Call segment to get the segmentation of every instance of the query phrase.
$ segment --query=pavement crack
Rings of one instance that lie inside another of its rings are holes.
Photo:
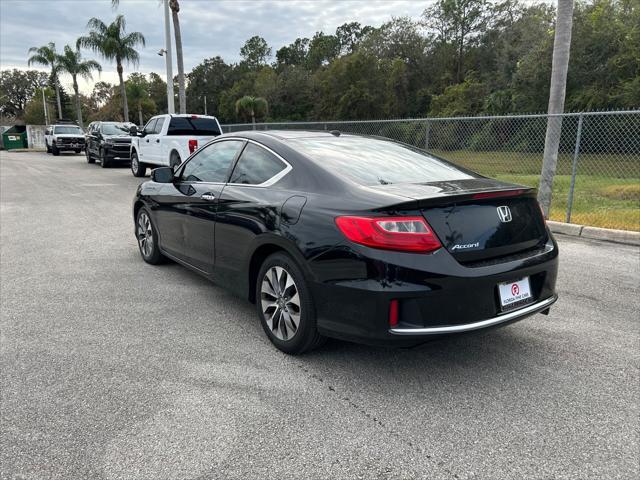
[[[384,430],[389,435],[407,447],[411,449],[417,454],[435,464],[436,467],[452,478],[459,479],[459,475],[453,472],[440,461],[436,461],[431,454],[427,453],[422,447],[407,439],[400,433],[382,420],[371,413],[364,407],[349,397],[344,395],[340,395],[337,388],[330,384],[326,384],[325,380],[319,375],[310,371],[308,368],[300,364],[296,364],[308,377],[321,383],[327,385],[327,390],[338,396],[340,400],[346,403],[354,410],[362,416]]]

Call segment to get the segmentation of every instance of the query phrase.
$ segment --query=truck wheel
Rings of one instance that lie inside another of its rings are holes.
[[[146,165],[139,161],[137,152],[133,151],[131,155],[131,168],[132,172],[135,177],[144,177],[146,173]]]
[[[170,157],[170,166],[175,172],[176,167],[180,165],[181,164],[181,160],[179,155],[176,151],[172,151]]]
[[[54,143],[51,148],[52,153],[54,156],[58,156],[60,152],[56,145]]]
[[[95,163],[95,159],[92,156],[88,148],[87,147],[85,151],[87,163],[90,164],[91,164]]]

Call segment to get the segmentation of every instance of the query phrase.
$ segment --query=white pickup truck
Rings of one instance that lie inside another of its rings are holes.
[[[146,173],[147,167],[154,168],[158,166],[170,166],[174,168],[181,163],[197,149],[222,133],[221,128],[217,118],[210,116],[183,114],[165,114],[152,117],[144,127],[142,131],[138,131],[136,127],[132,127],[130,131],[132,139],[131,146],[131,169],[134,176],[143,177]]]

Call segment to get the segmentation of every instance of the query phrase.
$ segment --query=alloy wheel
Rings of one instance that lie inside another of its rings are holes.
[[[139,165],[137,155],[133,155],[131,159],[131,168],[135,176],[136,174],[137,176]]]
[[[146,212],[143,211],[138,217],[137,234],[138,241],[141,252],[145,257],[149,257],[152,255],[154,246],[153,231],[150,219]]]
[[[299,292],[292,276],[283,268],[279,266],[273,266],[266,272],[261,285],[261,298],[262,310],[266,324],[274,336],[279,339],[285,341],[291,340],[295,335],[300,325],[301,312]]]

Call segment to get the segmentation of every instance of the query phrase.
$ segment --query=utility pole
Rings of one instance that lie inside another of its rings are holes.
[[[547,123],[542,171],[539,185],[538,198],[546,218],[548,218],[551,206],[553,181],[556,171],[562,124],[562,114],[564,110],[564,106],[572,30],[572,19],[574,0],[558,0],[552,66]]]
[[[205,94],[204,99],[204,115],[207,115],[207,98]]]
[[[175,113],[173,86],[172,62],[171,37],[169,17],[170,15],[168,0],[164,0],[165,28],[165,48],[164,54],[166,57],[167,90],[167,106],[169,114]]]

